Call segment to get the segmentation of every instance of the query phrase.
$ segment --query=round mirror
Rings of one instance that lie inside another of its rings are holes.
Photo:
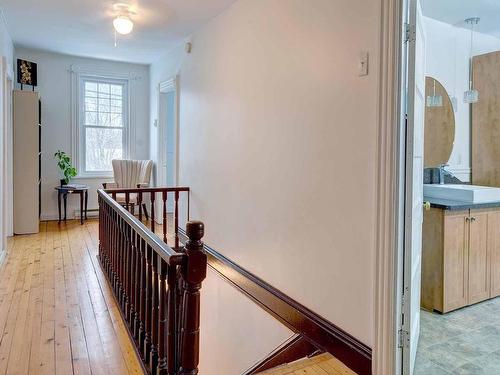
[[[426,96],[425,119],[424,142],[424,167],[437,167],[442,164],[446,164],[449,160],[453,149],[455,134],[455,117],[452,103],[448,94],[443,86],[435,79],[431,77],[426,77]]]

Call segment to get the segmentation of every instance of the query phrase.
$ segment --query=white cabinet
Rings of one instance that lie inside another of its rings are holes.
[[[39,233],[40,194],[41,172],[41,149],[40,138],[41,130],[39,94],[37,92],[14,90],[13,95],[13,156],[14,200],[13,205],[14,213],[14,234]]]

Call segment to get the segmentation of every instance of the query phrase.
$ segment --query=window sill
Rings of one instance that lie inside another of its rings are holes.
[[[114,178],[113,174],[107,175],[96,175],[91,174],[87,175],[81,175],[73,177],[72,180],[98,180],[96,179],[103,180],[109,180]]]

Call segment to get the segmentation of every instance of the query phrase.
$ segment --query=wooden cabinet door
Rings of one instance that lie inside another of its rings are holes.
[[[490,298],[496,297],[500,295],[500,210],[496,211],[491,211],[488,216],[488,242],[490,254]]]
[[[444,222],[443,273],[443,312],[447,312],[467,305],[468,297],[468,263],[469,211],[447,211],[445,215]]]
[[[475,210],[471,210],[470,217],[469,252],[469,267],[468,303],[473,304],[488,299],[490,295],[490,266],[489,257],[488,234],[488,220],[489,216],[488,212]]]

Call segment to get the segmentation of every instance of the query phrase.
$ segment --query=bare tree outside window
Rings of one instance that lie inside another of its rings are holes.
[[[112,159],[119,159],[124,157],[126,121],[126,106],[127,100],[126,96],[127,88],[125,82],[118,82],[110,80],[105,80],[90,78],[88,79],[83,79],[83,108],[82,115],[84,163],[84,168],[85,172],[106,172],[112,170]]]

